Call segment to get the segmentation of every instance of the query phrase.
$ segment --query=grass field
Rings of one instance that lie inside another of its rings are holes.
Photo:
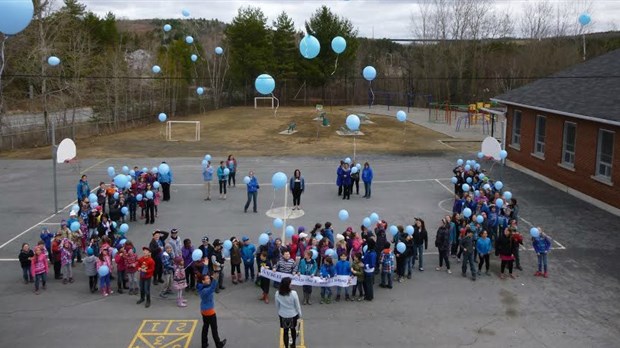
[[[193,120],[201,122],[201,138],[200,142],[184,141],[165,141],[165,124],[157,123],[110,135],[77,138],[78,158],[141,157],[153,157],[202,156],[206,153],[222,156],[232,152],[237,156],[280,155],[287,156],[295,155],[328,156],[353,153],[353,137],[339,136],[336,132],[344,123],[347,115],[346,108],[327,110],[327,116],[331,123],[331,127],[321,127],[319,121],[312,120],[318,115],[313,107],[284,107],[279,109],[275,118],[273,109],[265,108],[233,107],[171,120]],[[453,149],[438,141],[447,137],[442,134],[407,122],[406,128],[394,118],[383,116],[370,116],[375,124],[362,125],[361,130],[365,135],[356,138],[357,152],[367,154],[427,154],[449,152]],[[50,158],[50,147],[14,150],[0,153],[0,157],[38,159]],[[183,138],[184,133],[193,134],[194,127],[174,125],[174,136]],[[291,121],[296,123],[298,132],[291,135],[280,135],[279,132],[286,130]]]

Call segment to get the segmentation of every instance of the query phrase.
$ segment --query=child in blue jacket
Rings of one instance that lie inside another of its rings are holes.
[[[490,263],[489,265],[491,246],[491,241],[488,237],[488,233],[485,229],[481,234],[481,238],[478,239],[476,243],[476,250],[479,255],[478,275],[481,275],[481,270],[483,265],[485,265],[486,269],[485,273],[488,277],[490,275],[489,271]]]
[[[547,267],[547,255],[551,248],[551,239],[541,231],[538,237],[533,237],[532,240],[533,246],[538,258],[538,270],[535,274],[535,276],[543,276],[544,278],[548,278]]]
[[[320,272],[322,278],[330,278],[336,276],[336,270],[333,264],[333,259],[328,255],[324,260],[324,261],[321,267]],[[332,292],[331,287],[325,286],[321,288],[321,299],[320,303],[323,304],[323,303],[330,304],[331,300]]]
[[[241,250],[241,255],[244,266],[245,279],[247,282],[250,277],[253,281],[255,278],[254,267],[254,263],[256,251],[256,247],[250,243],[249,237],[243,235],[242,240],[243,244]]]
[[[218,271],[214,272],[215,277],[213,278],[209,275],[203,275],[203,281],[196,286],[201,299],[200,308],[203,320],[202,335],[201,334],[202,347],[208,347],[208,333],[209,327],[211,327],[213,339],[217,348],[221,348],[225,346],[227,339],[221,340],[220,339],[217,326],[217,318],[214,306],[214,293],[218,286],[217,275]],[[205,266],[208,262],[206,260]]]
[[[348,276],[352,276],[350,263],[347,259],[347,253],[342,253],[339,258],[340,259],[337,263],[335,267],[336,275]],[[338,286],[337,291],[336,302],[340,302],[341,294],[342,287]],[[349,288],[345,286],[345,301],[351,301],[349,294]]]

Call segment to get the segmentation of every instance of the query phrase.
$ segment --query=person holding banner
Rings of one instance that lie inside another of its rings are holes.
[[[370,238],[367,241],[367,249],[363,256],[362,260],[364,264],[364,285],[365,301],[372,301],[374,298],[374,291],[373,287],[374,283],[374,276],[375,268],[377,261],[376,253],[375,248],[375,243],[374,239]]]
[[[280,326],[283,330],[283,340],[285,348],[295,348],[297,335],[297,322],[302,316],[302,314],[298,296],[295,290],[291,290],[291,278],[283,278],[279,288],[275,295],[276,308],[277,308],[280,321]],[[289,329],[290,331],[292,340],[289,347]]]
[[[316,261],[312,259],[312,254],[313,256],[312,250],[309,249],[304,252],[304,257],[299,263],[298,271],[300,275],[315,276],[317,269],[317,265]],[[310,300],[311,295],[312,291],[312,285],[303,285],[303,305],[310,305],[312,304]]]

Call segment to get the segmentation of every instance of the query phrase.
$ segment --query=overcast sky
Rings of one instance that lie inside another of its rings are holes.
[[[348,18],[359,31],[359,36],[381,38],[414,38],[412,31],[412,18],[417,21],[421,18],[418,1],[410,0],[340,0],[324,1],[284,0],[274,1],[196,0],[82,0],[89,10],[101,15],[111,11],[119,18],[137,19],[154,18],[183,18],[181,11],[186,8],[191,14],[190,18],[218,19],[228,23],[237,13],[239,7],[250,5],[261,8],[271,23],[280,12],[285,11],[294,19],[297,28],[301,30],[304,22],[324,3],[336,14]],[[575,22],[579,13],[587,9],[587,4],[591,4],[592,24],[588,31],[604,31],[620,29],[620,0],[546,0],[562,6],[584,7],[575,14]],[[501,13],[508,11],[515,16],[521,14],[526,3],[538,2],[542,0],[495,0],[491,10]]]

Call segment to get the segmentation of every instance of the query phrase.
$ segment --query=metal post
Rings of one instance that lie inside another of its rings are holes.
[[[283,220],[284,222],[282,228],[282,244],[285,245],[285,231],[287,223],[288,214],[287,207],[287,201],[288,185],[288,181],[285,185],[284,195],[285,193],[284,202],[284,211],[283,215],[284,219]]]
[[[354,146],[353,159],[353,161],[355,161],[356,153],[356,136],[354,136],[354,144],[353,142]]]
[[[55,139],[55,121],[53,118],[51,126],[51,134],[52,146],[51,146],[53,166],[53,177],[54,197],[54,213],[56,214],[58,211],[57,187],[57,147]]]
[[[583,61],[587,60],[586,59],[586,48],[585,33],[582,34],[583,48]]]

